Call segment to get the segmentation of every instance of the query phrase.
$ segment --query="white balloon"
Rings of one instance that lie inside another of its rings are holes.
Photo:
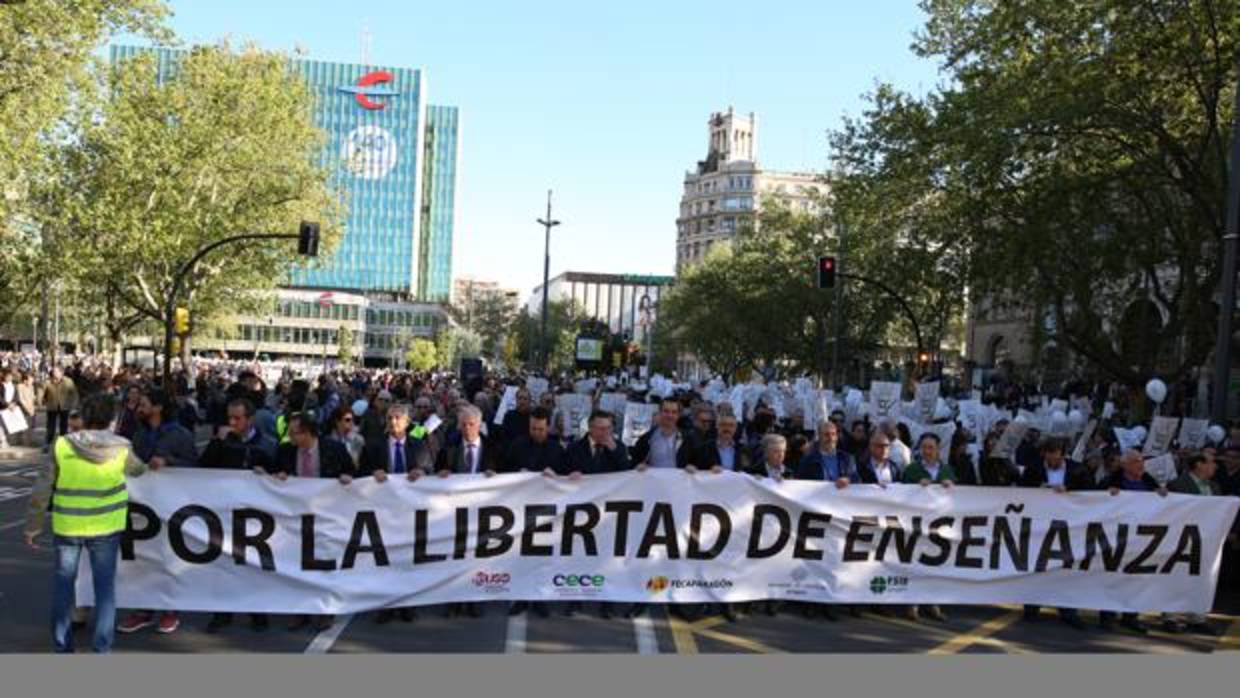
[[[1146,395],[1154,402],[1160,404],[1166,399],[1167,393],[1167,386],[1162,380],[1155,378],[1149,381],[1145,387]]]
[[[354,415],[359,417],[365,414],[368,408],[368,404],[365,400],[359,399],[352,404],[351,409]]]
[[[1207,431],[1207,435],[1210,441],[1216,444],[1221,444],[1227,434],[1222,426],[1216,424],[1210,426]]]

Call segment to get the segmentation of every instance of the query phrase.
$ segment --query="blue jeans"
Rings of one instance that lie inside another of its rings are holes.
[[[55,561],[52,621],[54,649],[58,653],[73,653],[72,611],[75,605],[75,587],[81,555],[84,549],[89,554],[95,599],[93,649],[97,653],[108,653],[113,643],[116,611],[115,598],[115,582],[122,532],[104,536],[92,537],[70,537],[54,536]]]

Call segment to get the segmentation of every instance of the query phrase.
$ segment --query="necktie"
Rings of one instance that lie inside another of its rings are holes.
[[[300,450],[299,477],[313,477],[314,475],[313,471],[312,456],[311,452],[308,450]]]
[[[406,469],[404,449],[403,448],[403,440],[395,442],[394,447],[393,470],[397,473],[404,473]]]
[[[594,447],[594,458],[596,461],[600,461],[602,455],[603,449],[602,445],[596,444]]]
[[[467,445],[467,465],[471,473],[476,473],[477,471],[475,456],[476,456],[476,444],[471,443]]]

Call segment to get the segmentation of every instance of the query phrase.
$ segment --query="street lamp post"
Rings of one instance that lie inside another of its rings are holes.
[[[298,234],[245,234],[227,237],[203,247],[179,269],[173,279],[172,287],[165,301],[164,316],[164,346],[163,383],[165,390],[171,392],[172,388],[171,368],[173,331],[173,318],[175,314],[177,297],[186,278],[193,270],[197,263],[209,253],[225,245],[242,241],[280,239],[299,239],[299,253],[305,256],[317,256],[318,238],[318,225],[303,223]]]
[[[541,218],[536,221],[545,228],[544,271],[542,289],[540,343],[540,365],[543,375],[547,375],[548,363],[547,330],[547,324],[549,289],[549,245],[551,229],[561,222],[552,218],[552,206],[551,202],[552,192],[549,188],[547,195],[547,210],[545,219]]]
[[[1216,423],[1222,423],[1227,415],[1230,384],[1232,325],[1236,296],[1237,242],[1240,237],[1240,84],[1236,96],[1236,108],[1233,124],[1233,138],[1231,148],[1225,225],[1221,295],[1215,353],[1215,364],[1211,418]]]

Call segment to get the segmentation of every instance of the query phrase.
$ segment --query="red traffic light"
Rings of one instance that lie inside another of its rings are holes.
[[[833,288],[835,284],[835,280],[836,270],[834,257],[825,256],[819,258],[818,277],[818,286],[820,289]]]

